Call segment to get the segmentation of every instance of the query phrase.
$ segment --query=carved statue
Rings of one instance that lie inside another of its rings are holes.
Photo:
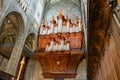
[[[60,10],[57,17],[58,20],[63,20],[64,22],[65,19],[63,13],[62,15],[62,10]]]

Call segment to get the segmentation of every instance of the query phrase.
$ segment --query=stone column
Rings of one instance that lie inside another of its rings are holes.
[[[6,71],[4,71],[11,75],[15,76],[18,64],[19,64],[19,62],[22,52],[25,41],[25,37],[24,36],[20,36],[16,42],[13,49],[12,53],[7,66],[6,69]]]

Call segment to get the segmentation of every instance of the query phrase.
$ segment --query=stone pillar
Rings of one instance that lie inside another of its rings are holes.
[[[24,76],[24,80],[33,80],[33,74],[34,76],[33,72],[34,74],[35,64],[35,60],[31,59],[30,59],[27,64]]]
[[[77,70],[77,75],[75,79],[76,80],[87,80],[87,63],[86,59],[83,59],[79,64]]]
[[[22,53],[23,48],[25,41],[25,37],[24,36],[20,36],[16,42],[16,43],[14,47],[10,58],[8,64],[6,68],[6,71],[5,72],[11,75],[15,76],[18,64]]]
[[[40,64],[37,60],[31,59],[28,61],[28,63],[25,71],[24,80],[45,80],[43,77],[42,73],[42,69]],[[48,80],[50,80],[49,78]]]

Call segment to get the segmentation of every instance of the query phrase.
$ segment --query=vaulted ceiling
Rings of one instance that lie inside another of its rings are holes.
[[[63,14],[65,15],[68,14],[69,16],[70,17],[74,19],[77,19],[77,16],[80,15],[80,3],[78,1],[80,0],[73,1],[75,0],[54,0],[52,1],[53,0],[49,1],[46,5],[44,13],[44,18],[48,20],[52,19],[52,16],[57,16],[60,9],[61,10],[62,9],[63,10]]]

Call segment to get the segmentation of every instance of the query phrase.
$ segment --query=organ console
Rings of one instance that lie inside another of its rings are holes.
[[[35,51],[35,56],[39,61],[42,67],[43,72],[43,76],[46,78],[73,78],[75,77],[77,73],[76,74],[76,69],[80,61],[84,56],[84,51],[82,49],[83,40],[84,36],[82,28],[82,23],[79,15],[78,18],[76,22],[72,18],[71,20],[67,14],[65,19],[64,15],[62,14],[62,10],[59,11],[57,18],[58,21],[55,20],[53,15],[49,25],[45,20],[42,21],[40,30],[38,37],[38,48],[36,52]]]

